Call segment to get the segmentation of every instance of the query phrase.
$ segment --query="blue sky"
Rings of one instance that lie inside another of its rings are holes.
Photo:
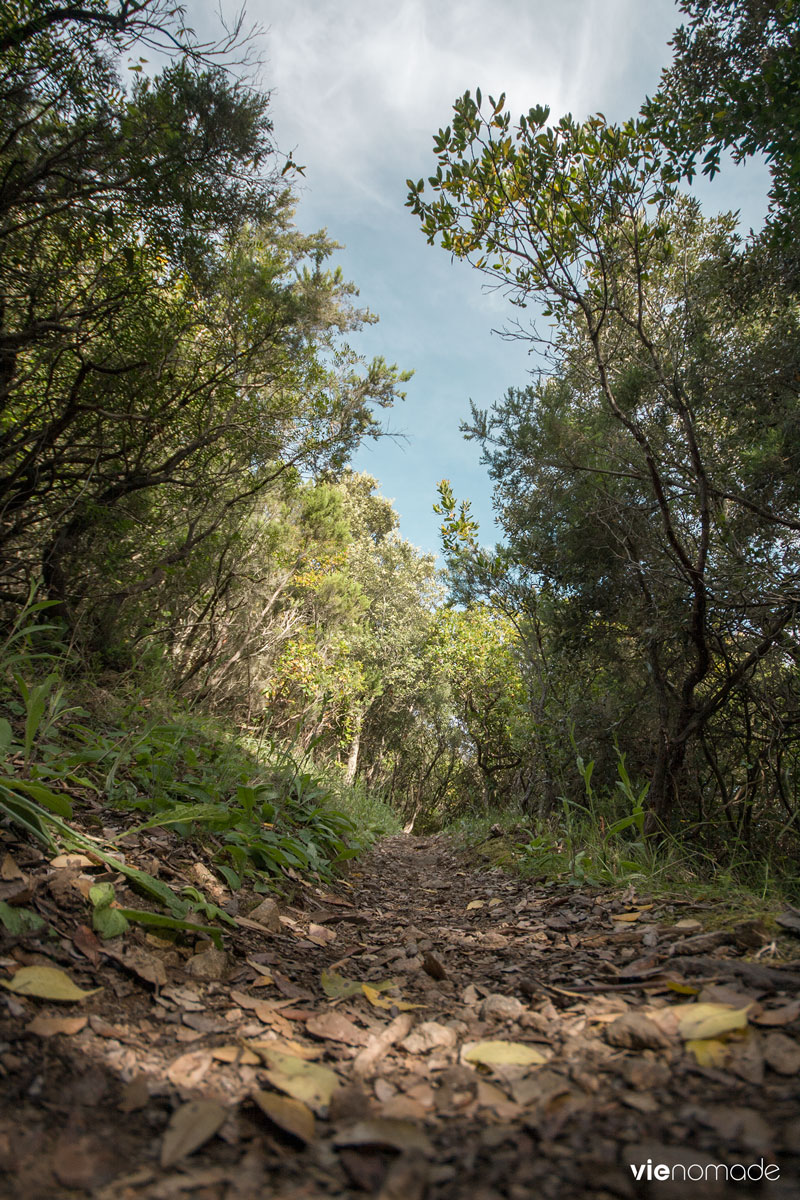
[[[472,401],[485,408],[512,386],[524,386],[533,363],[524,345],[505,341],[492,332],[514,314],[500,294],[484,292],[479,274],[426,242],[405,205],[406,178],[426,176],[433,170],[432,135],[449,121],[452,101],[469,88],[497,95],[505,91],[512,115],[544,102],[556,117],[569,110],[578,118],[600,110],[612,120],[634,115],[671,56],[667,42],[680,20],[671,0],[493,0],[369,0],[249,0],[248,17],[264,28],[257,45],[263,61],[262,82],[271,92],[276,142],[307,169],[300,189],[297,223],[305,231],[324,227],[343,248],[336,261],[361,290],[360,302],[381,317],[352,342],[368,358],[378,354],[415,372],[405,402],[388,414],[387,424],[405,437],[369,442],[358,454],[353,465],[378,477],[383,494],[395,500],[404,535],[427,552],[438,549],[438,518],[432,513],[438,479],[449,477],[458,498],[470,498],[486,543],[494,540],[490,483],[479,461],[479,450],[458,432]],[[710,209],[740,208],[745,227],[762,221],[767,176],[763,168],[731,169],[699,189]],[[194,11],[205,26],[209,13],[205,0],[195,0]]]

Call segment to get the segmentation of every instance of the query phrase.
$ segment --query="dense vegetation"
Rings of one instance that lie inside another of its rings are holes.
[[[293,224],[292,164],[274,150],[267,97],[245,81],[243,29],[203,45],[162,0],[89,0],[78,9],[19,0],[0,16],[0,420],[0,600],[3,628],[0,812],[41,838],[68,837],[72,801],[213,837],[214,861],[228,883],[294,868],[324,872],[356,851],[368,826],[439,825],[464,813],[507,814],[531,863],[600,877],[645,869],[659,837],[688,834],[716,861],[742,855],[781,865],[800,836],[800,698],[797,681],[800,317],[796,262],[797,4],[686,0],[674,63],[638,119],[617,128],[600,117],[551,125],[543,107],[513,123],[502,102],[467,93],[436,140],[437,173],[411,186],[410,204],[429,240],[471,261],[554,332],[544,338],[523,317],[514,334],[538,341],[547,365],[534,384],[513,389],[488,412],[475,411],[465,432],[482,444],[505,540],[494,552],[482,548],[468,506],[440,484],[446,575],[399,534],[398,517],[373,480],[347,465],[409,376],[380,359],[364,363],[347,344],[348,333],[375,319],[329,261],[335,244]],[[722,151],[767,155],[775,185],[765,230],[742,240],[733,217],[706,218],[678,185],[698,168],[717,171]],[[140,51],[167,63],[153,73]],[[729,47],[747,47],[746,71]]]

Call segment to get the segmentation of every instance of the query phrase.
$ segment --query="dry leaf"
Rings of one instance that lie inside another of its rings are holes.
[[[211,1063],[211,1053],[203,1049],[184,1053],[172,1062],[167,1071],[167,1075],[171,1083],[177,1087],[196,1087],[204,1077]]]
[[[776,1072],[783,1075],[794,1075],[800,1072],[800,1045],[787,1035],[780,1033],[770,1033],[763,1039],[763,1054],[765,1062]]]
[[[334,1137],[333,1144],[338,1147],[367,1146],[373,1145],[387,1147],[401,1151],[417,1150],[427,1155],[432,1155],[433,1148],[427,1135],[414,1123],[403,1120],[380,1118],[375,1118],[357,1122],[348,1129],[342,1131]]]
[[[753,1022],[761,1026],[782,1026],[795,1022],[800,1016],[800,1000],[794,1000],[775,1008],[763,1010],[750,1018]]]
[[[333,1093],[340,1084],[335,1073],[327,1067],[272,1049],[269,1043],[249,1043],[258,1053],[267,1066],[266,1077],[275,1088],[306,1104],[321,1116],[326,1112]]]
[[[167,982],[166,970],[160,957],[149,953],[137,947],[130,947],[123,951],[104,944],[103,952],[106,956],[114,959],[139,978],[157,988],[164,986]]]
[[[215,1047],[211,1052],[213,1059],[224,1063],[236,1063],[240,1065],[257,1065],[261,1060],[258,1055],[246,1047],[238,1045],[229,1044],[223,1046]]]
[[[669,1012],[677,1018],[679,1034],[687,1041],[718,1037],[733,1030],[746,1027],[748,1007],[737,1009],[729,1005],[710,1003],[694,1003],[674,1006]]]
[[[81,1031],[86,1025],[89,1019],[85,1016],[77,1017],[46,1017],[41,1015],[34,1018],[26,1027],[26,1031],[35,1035],[43,1037],[49,1037],[60,1034],[73,1035]]]
[[[307,934],[308,939],[317,945],[324,946],[329,944],[336,940],[336,931],[325,926],[310,922]]]
[[[267,1040],[256,1039],[246,1043],[258,1054],[262,1049],[273,1050],[307,1060],[312,1060],[320,1057],[324,1052],[324,1048],[304,1045],[290,1038],[284,1039],[271,1038]]]
[[[130,1082],[125,1085],[118,1108],[121,1112],[126,1114],[144,1108],[149,1102],[150,1097],[147,1079],[145,1074],[137,1074]]]
[[[451,1048],[456,1044],[457,1035],[454,1029],[434,1021],[418,1024],[409,1035],[403,1040],[402,1047],[410,1053],[418,1054],[425,1053],[436,1048]]]
[[[426,1006],[409,1002],[400,999],[381,995],[377,988],[371,986],[365,983],[361,985],[362,990],[364,995],[371,1004],[376,1007],[387,1011],[394,1008],[400,1011],[408,1011]]]
[[[639,911],[632,911],[618,914],[612,914],[612,921],[622,923],[631,923],[635,922],[639,919],[640,913]]]
[[[82,990],[71,980],[67,974],[58,968],[43,966],[21,967],[10,981],[0,980],[1,985],[17,995],[25,995],[60,1002],[76,1002],[99,992],[102,988]]]
[[[3,881],[24,880],[26,877],[10,853],[6,853],[0,866],[0,877]]]
[[[160,1164],[162,1168],[169,1168],[196,1150],[211,1138],[220,1129],[228,1114],[227,1108],[218,1102],[210,1100],[192,1100],[183,1105],[173,1113],[164,1136],[161,1147]]]
[[[466,909],[468,911],[480,909],[485,906],[485,901],[477,899],[471,901],[467,904]]]
[[[715,1038],[705,1038],[701,1040],[690,1039],[686,1041],[686,1048],[694,1057],[699,1066],[707,1068],[724,1068],[730,1055],[730,1050],[726,1043]]]
[[[364,1077],[370,1074],[374,1067],[393,1045],[405,1038],[410,1031],[412,1024],[412,1018],[407,1012],[398,1016],[377,1035],[372,1035],[368,1043],[358,1054],[353,1062],[353,1071],[358,1076]]]
[[[547,1060],[541,1052],[528,1045],[500,1040],[466,1043],[462,1049],[462,1059],[467,1062],[491,1066],[502,1066],[509,1065],[530,1066],[544,1064]]]
[[[299,1100],[265,1091],[258,1091],[253,1094],[253,1099],[260,1109],[280,1128],[307,1144],[313,1141],[315,1134],[315,1116],[305,1103]]]
[[[309,1019],[306,1023],[307,1032],[317,1037],[340,1042],[352,1046],[361,1046],[365,1044],[369,1036],[366,1031],[358,1027],[343,1014],[333,1010],[328,1011]]]
[[[82,854],[78,853],[72,853],[68,854],[61,854],[50,860],[50,866],[57,869],[81,870],[87,867],[92,867],[96,865],[93,860]]]
[[[605,1039],[610,1045],[633,1050],[651,1049],[658,1050],[667,1049],[671,1044],[668,1036],[657,1024],[641,1012],[629,1012],[617,1017],[605,1030]]]

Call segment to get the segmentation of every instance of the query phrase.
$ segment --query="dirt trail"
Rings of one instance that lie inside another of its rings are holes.
[[[259,929],[245,919],[226,936],[223,956],[206,942],[171,946],[137,928],[102,946],[85,926],[87,869],[53,866],[19,845],[11,846],[36,908],[60,936],[31,935],[0,940],[0,968],[7,981],[20,967],[50,964],[83,987],[104,989],[79,1003],[59,1004],[7,992],[0,996],[0,1195],[36,1200],[91,1197],[95,1200],[316,1200],[321,1197],[376,1196],[384,1200],[558,1200],[759,1196],[796,1200],[800,1187],[800,963],[785,963],[791,937],[777,947],[755,921],[705,932],[706,911],[618,892],[539,886],[467,863],[445,838],[390,837],[381,843],[334,889],[300,885],[278,914],[261,909]],[[150,867],[158,855],[174,879],[200,878],[204,870],[161,832],[136,847]],[[669,1180],[647,1179],[648,1162],[669,1172]]]

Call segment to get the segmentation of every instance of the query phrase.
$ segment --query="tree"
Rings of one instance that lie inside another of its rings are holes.
[[[772,176],[771,211],[767,234],[776,235],[785,255],[796,264],[796,252],[792,247],[799,225],[800,155],[797,132],[800,121],[800,4],[795,0],[680,0],[679,10],[689,18],[673,35],[674,60],[663,73],[659,88],[643,109],[669,154],[675,174],[691,179],[698,169],[711,176],[719,172],[723,150],[731,150],[737,163],[759,152],[765,156]]]
[[[425,199],[425,181],[410,182],[409,202],[430,242],[471,261],[523,308],[535,300],[557,329],[549,340],[518,324],[515,334],[530,337],[546,350],[552,373],[538,388],[512,394],[491,416],[475,412],[469,433],[480,440],[497,484],[501,518],[522,563],[545,578],[586,624],[607,616],[622,624],[643,664],[656,722],[650,799],[655,819],[665,822],[687,781],[687,753],[731,696],[793,635],[800,597],[796,476],[799,448],[796,425],[798,313],[775,282],[762,290],[737,286],[738,248],[730,221],[704,224],[696,207],[663,184],[661,148],[646,123],[612,126],[601,117],[547,126],[548,109],[533,109],[513,127],[502,97],[484,112],[480,91],[456,101],[453,122],[434,139],[438,165]],[[753,499],[757,479],[765,502]]]

